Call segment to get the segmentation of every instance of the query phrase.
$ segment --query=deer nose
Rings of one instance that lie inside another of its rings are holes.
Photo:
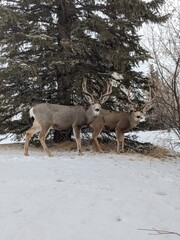
[[[101,110],[98,108],[96,108],[95,111],[98,112]]]

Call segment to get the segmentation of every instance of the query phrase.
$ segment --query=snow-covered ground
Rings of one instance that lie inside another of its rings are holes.
[[[30,148],[30,157],[23,156],[22,144],[4,145],[0,144],[0,240],[111,240],[156,240],[161,239],[165,240],[176,239],[180,239],[178,235],[167,234],[158,236],[148,234],[153,232],[139,229],[152,229],[165,230],[180,233],[180,206],[179,202],[180,196],[180,157],[161,159],[156,159],[137,154],[122,154],[118,155],[114,152],[99,154],[92,151],[85,151],[83,156],[78,156],[75,151],[65,151],[59,152],[53,148],[54,157],[50,158],[40,149]]]
[[[179,140],[177,136],[172,130],[170,131],[163,130],[161,131],[156,130],[158,131],[140,131],[129,133],[126,134],[128,135],[132,135],[136,134],[137,138],[138,141],[143,142],[149,142],[154,144],[155,145],[166,148],[174,152],[176,152],[180,153],[180,138]]]

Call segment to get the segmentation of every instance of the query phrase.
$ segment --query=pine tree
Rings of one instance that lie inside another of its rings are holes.
[[[82,100],[81,85],[83,78],[87,78],[92,91],[96,91],[100,95],[105,82],[114,79],[113,72],[118,74],[122,77],[117,79],[117,86],[124,85],[127,87],[131,85],[142,88],[145,87],[147,79],[143,76],[141,72],[136,72],[133,68],[138,65],[140,61],[146,61],[149,57],[148,52],[140,46],[140,37],[137,32],[143,23],[151,22],[158,23],[165,22],[168,16],[161,16],[160,10],[165,0],[155,0],[147,3],[139,0],[108,0],[104,1],[82,0],[31,0],[27,1],[23,0],[16,0],[14,1],[2,1],[0,7],[0,25],[1,29],[0,44],[1,55],[0,62],[1,65],[0,70],[0,115],[1,124],[0,131],[3,133],[12,133],[21,134],[27,129],[29,124],[28,115],[28,110],[32,105],[42,102],[47,102],[63,104],[73,104],[78,103]],[[120,86],[114,89],[114,94],[117,102],[126,100],[121,91]],[[114,104],[111,101],[109,105]]]

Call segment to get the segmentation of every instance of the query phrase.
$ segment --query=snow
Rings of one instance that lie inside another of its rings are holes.
[[[170,231],[179,232],[180,212],[180,207],[179,203],[180,195],[180,159],[178,156],[173,158],[159,159],[152,158],[138,154],[127,153],[119,155],[113,152],[99,154],[92,151],[84,151],[84,156],[80,156],[74,151],[58,151],[53,148],[54,157],[50,158],[39,148],[30,148],[30,157],[23,156],[23,148],[22,144],[11,144],[13,145],[0,144],[0,224],[1,228],[0,239],[5,240],[101,240],[107,240],[111,239],[116,240],[144,240],[161,239],[165,240],[178,239],[175,235],[166,234],[162,236],[157,236],[149,235],[150,232],[139,229],[158,229]]]
[[[155,131],[139,131],[126,134],[128,135],[132,135],[136,134],[137,138],[138,141],[143,142],[149,142],[154,144],[155,145],[166,148],[174,152],[176,152],[180,153],[180,139],[178,139],[178,137],[174,132],[173,130],[169,131],[165,130],[160,131],[159,130]]]

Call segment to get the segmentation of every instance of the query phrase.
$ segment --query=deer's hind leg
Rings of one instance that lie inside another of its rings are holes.
[[[79,126],[75,125],[73,125],[73,134],[74,134],[77,146],[77,151],[79,155],[84,155],[82,153],[82,149],[81,142],[80,133],[81,131]]]
[[[124,133],[122,133],[122,131],[117,128],[118,129],[115,129],[116,136],[117,146],[117,151],[118,155],[120,152],[120,142],[121,144],[121,152],[124,153]]]
[[[51,157],[53,156],[51,152],[47,146],[45,140],[46,136],[48,133],[50,129],[49,125],[48,127],[42,127],[42,128],[39,134],[39,139],[44,150],[50,158]]]
[[[25,156],[29,156],[28,150],[29,146],[29,142],[32,136],[37,133],[41,131],[41,128],[39,124],[35,121],[34,120],[33,126],[29,129],[26,131],[25,141],[24,148],[24,154]]]

